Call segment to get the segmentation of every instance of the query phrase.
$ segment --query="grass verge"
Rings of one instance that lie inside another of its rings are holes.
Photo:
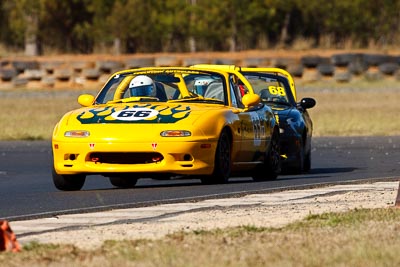
[[[391,79],[383,81],[374,81],[360,80],[350,83],[341,84],[330,81],[324,81],[297,86],[298,90],[298,98],[310,96],[316,99],[317,105],[309,111],[314,127],[313,136],[391,136],[400,135],[400,121],[394,117],[400,112],[400,105],[397,103],[400,98],[400,81]]]
[[[159,240],[142,240],[108,241],[101,247],[95,250],[82,250],[70,245],[47,245],[32,243],[24,247],[23,251],[19,253],[0,253],[0,262],[5,263],[9,266],[156,266],[196,267],[205,266],[211,267],[256,266],[306,266],[310,267],[331,266],[361,266],[365,267],[386,266],[400,266],[400,258],[398,254],[400,247],[400,236],[396,232],[400,226],[400,210],[395,208],[363,209],[354,210],[344,213],[327,213],[319,215],[311,215],[302,221],[291,224],[281,228],[260,228],[247,226],[209,231],[197,231],[188,233],[178,232]]]

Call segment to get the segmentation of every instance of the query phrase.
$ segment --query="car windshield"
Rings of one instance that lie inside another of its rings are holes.
[[[244,75],[252,86],[256,94],[260,95],[261,101],[266,103],[289,104],[292,102],[292,98],[291,93],[289,86],[285,81],[283,77],[280,77],[272,74],[256,73],[249,73]]]
[[[226,102],[226,86],[222,75],[215,73],[206,71],[180,70],[173,69],[163,70],[149,70],[147,71],[134,71],[120,72],[112,76],[105,85],[96,98],[96,104],[100,104],[124,102],[133,102],[138,101],[142,102],[151,101],[158,101],[162,102],[171,101],[191,101],[217,103],[221,104]]]

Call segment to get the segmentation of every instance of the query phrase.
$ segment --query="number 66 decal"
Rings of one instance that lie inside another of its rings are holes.
[[[160,113],[156,110],[145,108],[130,108],[123,110],[117,111],[111,114],[112,117],[117,120],[129,121],[133,121],[142,120],[157,116]]]

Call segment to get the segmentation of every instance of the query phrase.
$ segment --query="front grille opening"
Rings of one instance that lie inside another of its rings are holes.
[[[162,154],[155,152],[145,153],[131,152],[94,152],[89,155],[87,161],[98,163],[117,164],[144,164],[157,163],[161,162],[164,158],[163,158]]]

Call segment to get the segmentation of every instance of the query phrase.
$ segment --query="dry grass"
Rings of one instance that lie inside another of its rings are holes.
[[[400,110],[400,105],[397,104],[400,97],[400,91],[398,92],[371,92],[367,94],[363,92],[345,92],[340,94],[333,92],[315,92],[313,95],[319,104],[314,109],[310,110],[310,115],[312,116],[314,124],[314,136],[355,136],[373,135],[377,136],[400,135],[400,120],[395,119],[395,114],[399,114]]]
[[[400,82],[391,80],[383,82],[374,82],[360,81],[349,84],[337,84],[325,82],[298,86],[299,98],[309,96],[316,99],[317,105],[309,111],[313,121],[314,129],[313,136],[383,136],[400,135],[400,120],[396,119],[396,114],[400,113],[400,105],[397,103],[400,98]]]
[[[0,115],[0,127],[2,130],[0,133],[0,140],[50,140],[53,128],[59,119],[68,111],[79,107],[77,100],[78,95],[83,91],[43,91],[21,90],[15,90],[0,92],[0,105],[3,111]]]
[[[400,260],[398,253],[400,246],[400,235],[395,234],[400,226],[400,210],[395,208],[384,209],[363,209],[342,213],[329,213],[318,215],[311,215],[304,220],[279,229],[275,228],[259,228],[248,226],[210,231],[200,231],[188,233],[176,233],[159,240],[139,240],[111,241],[105,242],[101,248],[87,251],[79,249],[71,245],[42,245],[35,243],[25,246],[23,251],[17,254],[4,253],[0,255],[0,262],[5,263],[10,266],[150,266],[203,267],[258,266],[306,266],[310,267],[331,266],[361,266],[365,267],[386,266],[399,266]]]

